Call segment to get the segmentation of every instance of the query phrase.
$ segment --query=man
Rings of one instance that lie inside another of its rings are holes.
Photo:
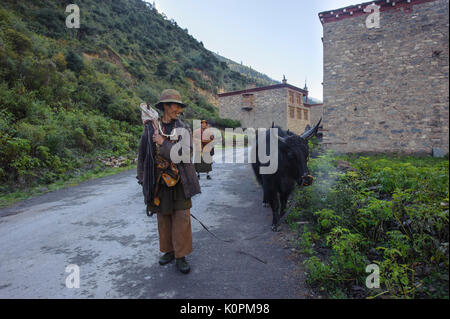
[[[207,173],[207,178],[209,181],[212,177],[208,174],[212,171],[212,162],[208,162],[204,160],[203,154],[204,150],[210,150],[210,155],[213,156],[214,154],[214,149],[210,146],[208,144],[214,140],[214,135],[210,131],[208,122],[205,120],[201,120],[201,128],[195,130],[193,135],[196,147],[196,156],[200,156],[200,162],[194,164],[198,179],[200,179],[200,173]]]
[[[160,251],[164,253],[159,262],[162,266],[176,259],[176,266],[182,273],[189,274],[190,268],[185,257],[192,252],[192,235],[190,219],[191,198],[201,192],[199,183],[196,177],[194,166],[191,162],[192,152],[192,142],[189,135],[189,141],[182,140],[180,135],[176,141],[169,138],[175,133],[175,129],[182,128],[189,131],[189,127],[178,118],[185,105],[181,100],[181,96],[177,90],[167,89],[162,92],[159,102],[154,107],[164,112],[162,118],[152,121],[147,121],[140,141],[138,158],[137,177],[138,181],[143,187],[144,198],[147,205],[147,215],[157,214]],[[189,146],[189,161],[175,163],[171,157],[171,149],[179,143]]]

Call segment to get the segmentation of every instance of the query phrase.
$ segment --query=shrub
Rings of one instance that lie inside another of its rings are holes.
[[[57,37],[62,35],[66,30],[65,21],[65,17],[61,10],[57,10],[49,8],[41,8],[43,9],[38,9],[35,13],[36,20],[39,22],[39,26],[44,26],[44,28],[41,27],[42,31],[48,36]]]
[[[67,63],[67,68],[71,70],[76,73],[80,73],[84,66],[83,60],[81,56],[76,53],[72,51],[69,51],[66,56],[65,59]]]
[[[165,60],[163,60],[158,63],[157,68],[155,74],[157,76],[163,77],[167,76],[169,71],[168,68],[168,62]]]
[[[234,128],[241,127],[241,125],[240,121],[236,120],[221,118],[215,117],[211,119],[209,119],[210,124],[214,126],[216,126],[220,128]]]
[[[315,257],[306,262],[308,273],[308,282],[315,287],[319,287],[330,297],[343,296],[353,296],[352,286],[361,287],[363,295],[371,297],[416,298],[432,297],[448,298],[448,278],[449,256],[448,248],[449,232],[448,188],[449,184],[447,159],[385,156],[378,155],[369,157],[337,156],[330,152],[310,160],[309,168],[316,181],[311,187],[298,189],[293,196],[295,208],[302,212],[297,218],[307,219],[318,233],[306,232],[300,234],[299,246],[309,255],[314,255],[317,247],[310,243],[315,233],[322,242],[326,241],[328,252],[323,260]],[[375,290],[364,289],[365,266],[375,262],[380,268],[381,289]],[[358,171],[338,172],[335,165],[337,159],[346,160]]]
[[[5,36],[7,40],[11,43],[12,47],[17,53],[22,54],[31,49],[32,45],[31,39],[27,36],[13,29],[7,29],[5,32]]]
[[[336,214],[333,210],[329,209],[323,209],[314,213],[314,216],[316,216],[318,225],[319,231],[323,232],[328,231],[337,226],[338,226],[339,222],[342,218]]]
[[[60,72],[64,71],[67,65],[66,59],[63,53],[62,52],[58,52],[53,58],[53,62],[54,61],[57,67]]]

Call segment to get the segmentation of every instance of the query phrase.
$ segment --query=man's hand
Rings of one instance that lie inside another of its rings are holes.
[[[211,134],[210,139],[205,139],[204,138],[203,143],[209,143],[214,140],[214,136],[212,135]]]
[[[153,138],[152,138],[155,143],[159,145],[162,145],[164,141],[164,139],[160,134],[156,134],[156,132],[153,136]]]

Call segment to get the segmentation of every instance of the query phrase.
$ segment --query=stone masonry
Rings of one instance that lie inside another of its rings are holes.
[[[299,134],[303,133],[307,125],[311,125],[310,118],[310,107],[307,103],[307,91],[296,87],[286,83],[269,86],[219,94],[219,116],[222,118],[228,118],[240,121],[243,128],[269,128],[273,122],[285,130],[289,129],[293,132]]]
[[[322,118],[323,120],[323,104],[311,104],[310,107],[310,122],[314,125]],[[323,127],[321,124],[320,127]]]
[[[448,153],[449,143],[449,0],[381,0],[320,13],[319,17],[323,25],[324,66],[323,145],[340,152],[373,152],[430,154],[434,151]],[[364,7],[373,3],[380,7],[380,28],[367,28],[366,23],[369,13],[363,12]]]

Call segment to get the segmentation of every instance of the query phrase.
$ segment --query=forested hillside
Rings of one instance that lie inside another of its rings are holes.
[[[175,21],[169,21],[148,4],[140,0],[108,0],[102,1],[84,0],[76,1],[80,9],[81,25],[80,29],[67,29],[65,7],[73,1],[66,0],[31,1],[1,0],[0,5],[0,192],[8,192],[26,185],[47,184],[87,169],[97,167],[100,159],[110,155],[134,157],[142,129],[138,104],[143,101],[155,103],[164,88],[173,87],[179,90],[188,106],[183,117],[188,121],[195,118],[207,118],[219,125],[236,126],[238,122],[218,118],[218,112],[211,102],[211,96],[220,91],[241,89],[250,86],[263,84],[230,69],[226,63],[220,61],[198,41],[188,34],[188,30],[179,28]]]
[[[226,63],[228,67],[232,70],[240,73],[251,79],[258,81],[265,86],[274,85],[272,84],[276,84],[280,83],[272,79],[265,74],[259,72],[255,70],[248,66],[241,64],[238,63],[215,53],[216,58],[217,57],[219,61],[224,62]]]

